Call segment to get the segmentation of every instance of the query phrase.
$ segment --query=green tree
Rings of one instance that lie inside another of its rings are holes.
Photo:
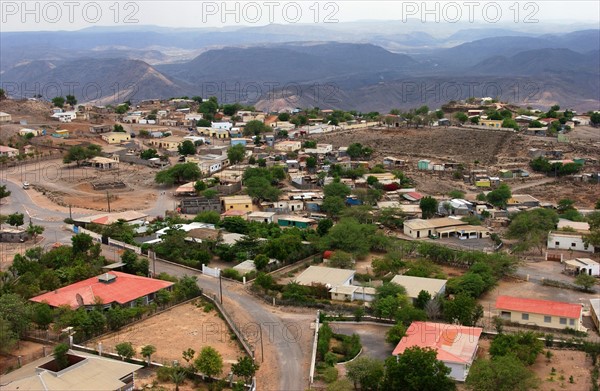
[[[96,145],[88,145],[87,147],[77,146],[71,147],[63,157],[63,163],[68,164],[76,161],[77,166],[80,166],[81,162],[85,160],[99,155],[101,151],[101,147]]]
[[[452,391],[456,389],[456,385],[452,379],[448,377],[451,370],[442,362],[437,360],[437,353],[434,349],[426,348],[413,347],[407,349],[400,355],[396,357],[390,357],[385,362],[385,374],[383,382],[383,389],[390,390],[417,391],[429,390],[444,391]]]
[[[336,197],[345,198],[351,194],[351,189],[346,185],[342,183],[338,182],[333,182],[323,187],[324,197]]]
[[[8,215],[7,222],[10,226],[22,226],[24,223],[24,216],[21,212],[20,214],[19,212]]]
[[[448,322],[456,322],[466,326],[475,326],[479,320],[483,317],[483,307],[477,303],[476,299],[464,293],[457,294],[453,300],[447,300],[443,302],[443,312],[444,316]]]
[[[243,161],[244,160],[246,151],[244,146],[240,144],[236,144],[228,149],[227,151],[227,155],[230,162],[235,165],[236,164]]]
[[[313,156],[308,156],[306,160],[306,167],[310,170],[312,170],[316,168],[317,166],[317,158],[316,158]]]
[[[141,348],[141,353],[142,357],[146,358],[147,360],[148,365],[150,365],[151,361],[151,357],[155,352],[156,354],[156,347],[152,345],[146,345]]]
[[[288,113],[280,113],[278,116],[278,120],[281,121],[289,121],[290,119],[290,114]]]
[[[461,190],[453,190],[447,193],[450,198],[455,198],[460,199],[464,198],[465,194],[465,192]]]
[[[458,112],[453,116],[461,123],[463,123],[467,121],[468,119],[468,115],[462,112]]]
[[[54,97],[51,101],[55,107],[63,108],[65,101],[64,97],[58,96],[56,97]]]
[[[323,236],[327,234],[333,225],[333,221],[330,219],[322,219],[318,221],[317,229],[317,233],[319,236]]]
[[[113,132],[126,133],[126,132],[123,126],[119,124],[115,124],[113,127]]]
[[[216,197],[219,194],[217,190],[213,189],[207,189],[202,192],[202,196],[208,199],[212,199]]]
[[[216,224],[220,222],[220,215],[218,212],[214,211],[203,211],[205,212],[201,212],[195,216],[193,220],[196,222],[202,222],[210,224]]]
[[[140,153],[140,158],[146,160],[148,160],[154,158],[158,158],[159,156],[157,150],[155,149],[150,148],[150,149],[145,150]]]
[[[398,322],[398,323],[389,329],[386,334],[386,342],[387,342],[393,345],[397,345],[406,334],[406,327],[402,322]]]
[[[346,207],[345,200],[339,197],[330,196],[324,198],[321,206],[322,210],[328,214],[333,217],[338,217],[341,213]]]
[[[432,299],[431,295],[428,291],[424,290],[421,290],[418,295],[413,305],[417,308],[424,310],[428,302]]]
[[[5,90],[0,88],[0,100],[3,100],[7,98],[7,96]]]
[[[351,253],[359,257],[368,254],[371,247],[371,241],[375,238],[376,227],[372,225],[359,224],[355,219],[348,218],[344,218],[330,229],[328,234],[321,238],[321,248],[333,250],[338,249]]]
[[[581,287],[582,288],[586,291],[592,291],[592,286],[593,288],[596,283],[596,278],[592,276],[585,273],[580,273],[575,279],[575,283],[576,285]]]
[[[368,390],[379,390],[379,386],[384,374],[384,366],[383,362],[377,359],[365,356],[361,356],[346,364],[346,375],[349,380],[353,382],[355,389]]]
[[[196,121],[196,126],[199,127],[211,127],[212,125],[211,121],[206,119],[200,119]]]
[[[55,361],[59,371],[69,366],[68,354],[69,348],[68,344],[63,343],[59,343],[61,344],[56,345],[53,352],[54,354],[54,361]]]
[[[39,303],[34,305],[31,314],[31,318],[33,322],[37,324],[40,329],[45,330],[52,323],[53,319],[53,310],[48,304],[44,303]]]
[[[526,391],[537,388],[539,384],[539,380],[534,373],[527,369],[524,364],[513,355],[508,355],[504,356],[500,356],[493,359],[477,359],[470,369],[466,381],[466,385],[469,390],[478,391]]]
[[[72,251],[74,255],[79,254],[85,254],[91,249],[93,245],[93,241],[92,237],[88,234],[84,233],[79,234],[75,235],[71,238],[72,247]]]
[[[511,118],[505,118],[503,121],[501,126],[504,128],[511,128],[518,131],[519,130],[520,130],[519,126],[515,120]]]
[[[0,201],[5,198],[9,197],[11,194],[11,192],[7,190],[7,186],[5,185],[0,185]]]
[[[248,384],[250,383],[257,370],[259,369],[259,365],[251,358],[247,356],[243,356],[238,358],[237,363],[232,364],[231,369],[233,374],[243,378],[245,383]]]
[[[198,356],[194,362],[194,365],[197,370],[205,376],[212,377],[216,377],[222,374],[223,366],[223,361],[220,353],[213,348],[209,346],[204,346]]]
[[[2,316],[0,316],[0,353],[5,354],[9,354],[18,342],[18,338],[17,334],[13,330],[13,328],[9,321]]]
[[[353,269],[354,264],[354,260],[351,254],[340,250],[334,252],[330,258],[328,263],[331,267],[335,268],[348,269]]]
[[[493,359],[502,356],[513,355],[525,365],[531,365],[535,362],[537,357],[543,350],[544,346],[544,342],[540,340],[540,334],[534,332],[528,331],[526,332],[518,332],[514,334],[507,334],[505,333],[496,335],[491,343],[489,351]]]
[[[185,140],[180,144],[178,146],[178,153],[183,156],[194,155],[196,154],[196,147],[194,143],[190,140]]]
[[[432,197],[428,196],[422,197],[419,204],[421,209],[422,214],[422,218],[427,219],[433,217],[434,217],[437,212],[438,208],[438,201]]]
[[[600,125],[600,113],[596,112],[593,112],[590,117],[590,121],[593,126],[597,126]]]
[[[514,246],[516,251],[526,251],[533,247],[537,247],[541,256],[545,248],[549,231],[553,230],[558,222],[558,216],[556,212],[552,210],[543,208],[539,208],[528,211],[523,211],[511,216],[511,221],[507,233],[507,237],[511,239],[517,239],[518,243]]]
[[[259,254],[254,258],[254,262],[256,269],[260,271],[264,270],[267,266],[269,262],[269,257],[263,254]]]
[[[172,370],[170,373],[169,377],[171,381],[175,384],[175,391],[179,391],[179,386],[184,383],[185,379],[186,379],[187,375],[184,369],[182,368],[172,368]]]
[[[184,183],[196,180],[200,178],[201,174],[200,170],[197,164],[190,162],[189,163],[177,164],[172,167],[159,171],[155,176],[155,182],[162,184],[172,185],[176,183]]]
[[[45,228],[42,226],[30,224],[27,229],[27,233],[32,236],[33,236],[34,240],[34,245],[37,241],[37,236],[42,234],[44,232]]]
[[[507,184],[503,183],[496,190],[490,191],[487,195],[487,201],[493,205],[499,207],[506,207],[507,202],[512,196],[510,188]]]
[[[116,352],[121,358],[123,360],[132,358],[135,354],[135,350],[133,347],[131,342],[124,342],[117,344],[115,347]]]
[[[244,128],[243,134],[246,136],[258,135],[262,133],[270,131],[270,127],[264,124],[262,121],[258,120],[252,120],[247,122]]]

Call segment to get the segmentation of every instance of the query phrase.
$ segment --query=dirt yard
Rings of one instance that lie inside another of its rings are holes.
[[[27,181],[31,184],[34,190],[30,190],[30,193],[38,193],[48,198],[55,204],[62,206],[69,206],[104,211],[108,211],[107,190],[94,190],[91,183],[102,182],[122,181],[127,186],[122,189],[112,189],[108,190],[111,211],[115,212],[119,211],[137,209],[147,209],[154,205],[159,191],[154,183],[154,177],[156,170],[146,167],[121,163],[119,169],[107,171],[102,171],[89,167],[65,166],[61,160],[51,160],[38,163],[34,163],[8,169],[4,174],[6,178],[16,183]]]
[[[551,391],[559,389],[565,389],[573,391],[586,391],[590,389],[591,383],[591,376],[590,371],[592,367],[591,359],[587,357],[584,352],[567,350],[550,349],[545,349],[543,353],[539,355],[535,363],[530,368],[541,381],[537,391]],[[489,358],[489,349],[491,340],[487,339],[480,339],[480,349],[478,353],[479,358]],[[545,351],[550,350],[552,354],[550,361],[545,357]],[[568,382],[571,375],[573,378],[573,383]],[[552,368],[556,371],[552,375]]]
[[[556,182],[552,182],[532,187],[527,189],[526,193],[531,195],[543,202],[555,202],[561,199],[566,198],[573,200],[577,208],[589,209],[593,209],[595,204],[599,200],[600,187],[598,184],[592,183],[574,182],[567,179],[561,179]]]
[[[228,374],[231,368],[231,364],[237,362],[237,358],[245,354],[235,340],[231,336],[230,331],[226,324],[218,315],[217,311],[213,309],[208,313],[204,311],[203,305],[197,305],[190,303],[175,307],[167,311],[136,324],[125,328],[118,332],[90,341],[86,345],[97,349],[98,342],[102,342],[104,351],[115,352],[114,347],[121,342],[131,342],[138,353],[143,346],[150,344],[154,345],[157,351],[153,357],[153,361],[171,364],[175,359],[183,363],[182,352],[191,347],[198,354],[204,346],[212,346],[221,354],[224,362],[223,375]]]
[[[21,356],[21,364],[24,365],[44,356],[43,344],[27,341],[19,341],[14,351],[9,355],[0,355],[0,374],[4,373],[11,368],[14,369],[18,367],[18,357]],[[46,349],[47,354],[51,354],[52,347],[48,346]]]

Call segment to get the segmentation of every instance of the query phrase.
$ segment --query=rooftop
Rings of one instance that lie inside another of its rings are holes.
[[[173,286],[172,282],[149,278],[115,271],[107,273],[78,282],[35,297],[29,300],[36,302],[47,302],[50,306],[57,307],[63,305],[67,305],[73,308],[78,308],[82,306],[89,306],[97,304],[99,300],[104,304],[116,303],[121,304],[125,304],[154,292]]]
[[[142,368],[142,366],[111,359],[77,351],[70,350],[69,354],[83,358],[83,360],[58,372],[54,372],[41,367],[55,360],[53,356],[44,357],[34,361],[10,373],[3,375],[0,384],[0,390],[57,391],[111,391],[123,388],[126,384],[121,379]]]
[[[127,211],[115,213],[107,213],[77,218],[74,219],[75,221],[83,223],[94,223],[98,224],[109,225],[118,221],[123,220],[128,222],[143,219],[147,217],[148,215],[144,213],[136,211],[130,210],[132,211]]]
[[[348,280],[354,276],[355,272],[354,270],[341,269],[317,266],[311,266],[294,279],[294,281],[301,285],[323,284],[329,287],[336,287],[345,284]]]
[[[406,290],[409,297],[414,298],[418,297],[419,293],[423,290],[427,291],[433,298],[443,289],[447,282],[447,280],[439,279],[418,277],[402,275],[396,275],[390,282],[403,286]]]
[[[278,221],[283,220],[299,222],[306,223],[313,223],[316,221],[313,219],[307,218],[299,216],[291,215],[279,215],[278,217],[277,215]]]
[[[558,225],[557,223],[557,228],[560,229],[568,227],[570,227],[577,231],[582,232],[589,232],[590,228],[589,223],[585,222],[578,222],[567,220],[568,219],[559,218]]]
[[[509,310],[521,312],[532,313],[571,318],[579,318],[581,314],[582,309],[581,305],[561,302],[513,297],[509,296],[499,296],[496,301],[496,308],[500,310]]]
[[[425,220],[426,219],[416,219],[408,220],[404,222],[404,226],[414,230],[435,229],[453,226],[462,225],[467,225],[467,223],[460,220],[448,217],[441,218],[437,218]]]
[[[392,354],[397,355],[401,354],[408,348],[416,346],[423,348],[431,348],[437,351],[437,359],[441,361],[470,364],[477,349],[478,341],[483,329],[478,327],[469,327],[457,325],[427,322],[413,322],[407,330],[406,334],[398,344]]]

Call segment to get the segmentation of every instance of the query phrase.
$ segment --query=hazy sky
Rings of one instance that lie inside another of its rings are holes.
[[[1,0],[1,31],[75,30],[95,26],[122,26],[153,25],[169,27],[221,27],[245,25],[258,26],[270,23],[323,25],[362,20],[403,20],[414,19],[423,22],[420,30],[426,31],[436,23],[469,25],[511,28],[524,30],[537,24],[554,23],[574,24],[583,23],[600,25],[600,2],[594,1],[477,1],[297,1],[174,1],[159,0],[139,1],[41,1]]]

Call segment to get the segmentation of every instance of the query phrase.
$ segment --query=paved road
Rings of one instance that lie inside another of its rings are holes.
[[[267,305],[240,289],[238,284],[223,281],[223,292],[225,308],[233,318],[245,335],[250,335],[249,342],[255,346],[257,359],[261,359],[259,336],[253,337],[258,330],[257,325],[261,327],[263,335],[263,341],[267,354],[269,346],[275,350],[277,355],[276,360],[269,360],[265,356],[265,362],[276,362],[279,381],[279,385],[262,385],[261,389],[271,390],[302,391],[308,387],[308,373],[303,373],[304,364],[308,359],[301,348],[292,336],[293,330],[288,328],[287,324],[278,315],[271,312]],[[219,283],[218,279],[206,276],[182,267],[156,260],[156,273],[165,272],[176,276],[193,275],[198,276],[198,283],[206,294],[219,297]],[[257,384],[261,384],[260,378]],[[243,316],[240,311],[244,312]]]
[[[237,284],[223,282],[223,293],[225,307],[240,327],[248,332],[258,330],[257,325],[261,326],[266,356],[271,349],[277,355],[276,359],[269,360],[276,368],[279,384],[262,386],[260,390],[269,390],[304,391],[308,385],[308,372],[303,371],[304,365],[309,358],[305,357],[301,348],[291,335],[288,328],[282,319],[271,311],[267,305],[240,289]],[[0,206],[0,213],[5,214],[28,211],[33,223],[45,226],[44,239],[38,244],[45,247],[56,242],[67,243],[71,241],[72,233],[66,229],[63,220],[69,216],[68,211],[60,207],[50,210],[38,206],[30,197],[28,193],[36,190],[23,190],[20,184],[2,179],[2,184],[6,184],[11,196],[4,200]],[[219,294],[218,280],[179,266],[156,260],[156,273],[165,272],[176,276],[191,275],[197,275],[200,285],[207,294]],[[155,205],[146,211],[150,216],[164,215],[164,211],[170,208],[171,202],[168,194],[161,192]],[[260,358],[260,341],[256,339],[250,342],[255,344],[257,358]],[[99,213],[96,211],[80,211],[73,216]],[[263,384],[259,378],[259,384]]]

